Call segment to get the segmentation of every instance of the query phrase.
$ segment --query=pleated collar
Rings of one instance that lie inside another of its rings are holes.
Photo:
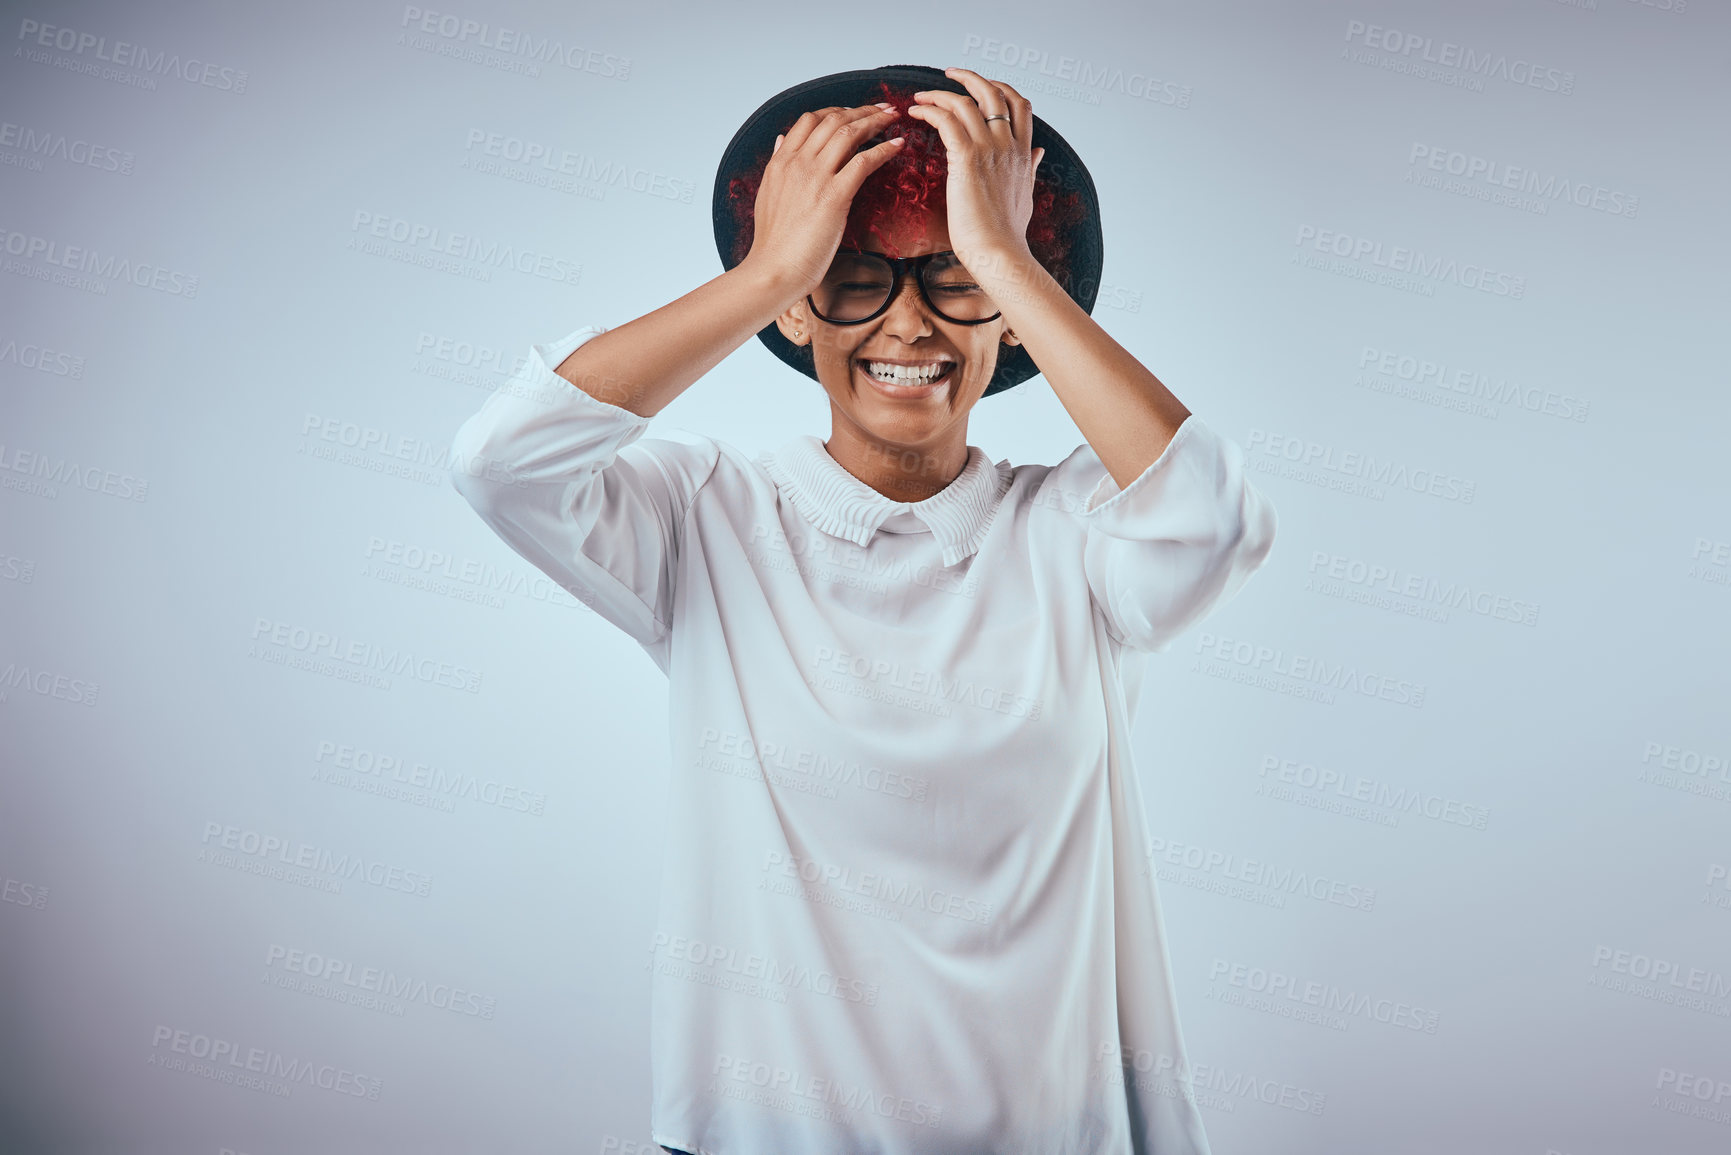
[[[865,546],[884,523],[899,514],[908,513],[929,529],[942,547],[943,565],[952,567],[978,550],[999,504],[1010,483],[1012,467],[1006,462],[993,464],[978,446],[969,445],[967,461],[961,474],[942,490],[921,502],[897,502],[881,494],[845,470],[826,450],[820,437],[803,433],[773,452],[764,452],[758,459],[789,503],[818,530]]]

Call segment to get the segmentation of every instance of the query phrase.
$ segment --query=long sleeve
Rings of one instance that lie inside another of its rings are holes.
[[[678,545],[686,511],[715,466],[720,450],[710,439],[693,437],[691,443],[643,437],[651,419],[599,400],[553,372],[571,352],[605,329],[591,326],[578,329],[559,342],[533,345],[523,368],[459,428],[452,445],[452,484],[491,528],[519,554],[604,618],[644,646],[666,671],[664,642],[672,626]]]
[[[1080,468],[1079,477],[1100,476],[1076,517],[1085,526],[1084,567],[1090,592],[1113,637],[1132,649],[1165,653],[1175,637],[1235,594],[1266,559],[1276,534],[1277,516],[1272,503],[1248,481],[1241,447],[1217,434],[1192,413],[1160,456],[1127,487],[1121,490],[1091,449],[1083,445],[1059,469]]]

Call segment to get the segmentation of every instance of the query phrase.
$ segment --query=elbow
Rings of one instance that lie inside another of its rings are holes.
[[[1219,556],[1227,569],[1247,576],[1263,565],[1271,551],[1278,527],[1278,519],[1272,501],[1245,478],[1241,483],[1234,516],[1229,519],[1229,531],[1220,538]]]
[[[474,417],[456,432],[450,447],[447,472],[452,486],[478,512],[487,517],[498,491],[498,477],[502,470],[492,453],[491,441]]]
[[[451,485],[476,512],[486,514],[489,495],[487,488],[476,479],[458,466],[453,465],[448,472]]]
[[[1278,516],[1273,504],[1263,493],[1247,483],[1240,513],[1237,548],[1246,569],[1253,571],[1261,567],[1271,552],[1278,528]]]

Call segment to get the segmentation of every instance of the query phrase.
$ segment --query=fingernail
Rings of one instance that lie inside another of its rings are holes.
[[[894,107],[890,102],[878,102],[876,107],[887,110]]]

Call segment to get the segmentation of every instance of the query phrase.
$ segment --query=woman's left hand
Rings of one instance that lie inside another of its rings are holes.
[[[1031,147],[1033,116],[1030,102],[1008,84],[989,80],[966,68],[949,68],[945,73],[965,86],[970,97],[941,89],[917,93],[908,114],[935,127],[947,153],[946,200],[951,247],[966,266],[972,253],[979,259],[1027,252],[1026,232],[1032,215],[1034,174],[1044,150]],[[986,121],[985,116],[1005,113],[1011,118]]]

